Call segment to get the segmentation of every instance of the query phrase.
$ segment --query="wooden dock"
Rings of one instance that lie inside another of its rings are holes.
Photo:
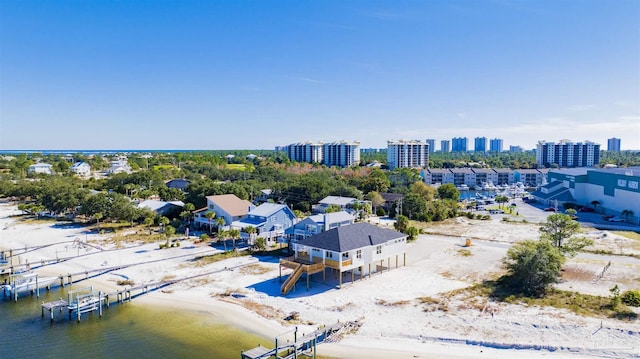
[[[254,263],[257,261],[252,261],[247,263],[241,264],[235,266],[222,268],[207,272],[186,277],[141,284],[129,287],[109,293],[94,292],[92,287],[77,290],[69,292],[69,301],[60,300],[49,302],[45,302],[41,303],[42,319],[45,315],[45,311],[48,311],[50,319],[53,323],[54,315],[55,310],[62,312],[66,307],[69,312],[70,318],[73,313],[76,313],[78,322],[80,322],[81,314],[92,311],[99,310],[100,318],[102,314],[103,303],[108,309],[112,303],[114,304],[129,302],[133,299],[137,297],[177,283],[230,270],[234,270]],[[77,295],[75,301],[80,310],[70,310],[69,306],[74,303],[71,294],[75,292],[88,292],[84,295],[99,295],[99,305],[94,306],[90,309],[81,307]]]
[[[287,341],[283,344],[279,339],[282,335],[275,338],[275,347],[271,349],[261,346],[256,347],[246,351],[241,351],[241,359],[268,359],[272,358],[281,359],[296,359],[302,355],[316,359],[317,345],[326,342],[336,342],[340,340],[342,335],[357,331],[363,323],[363,318],[358,320],[343,323],[339,322],[332,325],[324,327],[298,338],[298,328],[296,327],[293,333],[293,341]]]

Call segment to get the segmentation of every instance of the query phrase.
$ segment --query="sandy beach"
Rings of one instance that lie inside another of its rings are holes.
[[[245,256],[203,265],[192,259],[198,256],[216,253],[214,248],[185,239],[180,247],[160,250],[157,243],[145,244],[129,243],[116,246],[107,235],[88,233],[83,227],[66,226],[50,221],[20,222],[16,205],[0,204],[0,249],[44,246],[19,255],[19,261],[35,264],[42,260],[82,255],[76,258],[35,269],[42,275],[63,275],[110,266],[147,262],[82,281],[106,292],[122,289],[117,282],[124,279],[140,284],[185,277],[221,270],[217,273],[178,283],[135,299],[133,305],[179,306],[213,317],[240,329],[270,338],[292,330],[296,325],[303,334],[338,321],[364,319],[364,324],[356,333],[344,336],[339,342],[319,345],[319,355],[340,358],[481,358],[508,357],[526,358],[549,357],[558,358],[599,357],[632,358],[640,356],[640,328],[637,322],[579,316],[567,310],[490,302],[483,298],[468,297],[461,291],[453,292],[501,272],[501,259],[513,241],[538,237],[534,225],[505,224],[500,221],[483,222],[460,219],[441,226],[443,235],[422,235],[408,247],[407,265],[351,283],[351,276],[345,276],[343,288],[337,289],[337,279],[328,274],[324,283],[321,275],[314,277],[307,291],[303,280],[286,296],[280,295],[278,258]],[[640,261],[634,257],[581,255],[568,261],[569,272],[584,274],[563,280],[559,287],[590,294],[609,295],[608,289],[617,283],[622,290],[638,289]],[[611,233],[593,230],[587,234],[597,240],[596,246],[606,246],[606,241],[616,241],[616,246],[635,245]],[[593,280],[609,261],[613,261],[610,270],[598,281]],[[473,238],[473,246],[462,251],[465,238]],[[293,311],[298,313],[298,320],[285,320]],[[283,269],[283,276],[291,271]]]

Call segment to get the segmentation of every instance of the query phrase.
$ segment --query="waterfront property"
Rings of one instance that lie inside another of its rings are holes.
[[[207,207],[194,211],[194,224],[200,228],[212,226],[215,220],[207,217],[206,212],[215,212],[215,218],[220,218],[224,219],[224,225],[232,224],[230,223],[244,219],[251,210],[256,207],[250,202],[239,198],[233,194],[226,194],[224,195],[217,195],[207,196]]]
[[[362,222],[346,226],[342,226],[299,241],[293,244],[294,256],[287,260],[281,260],[280,265],[295,270],[282,286],[281,292],[286,295],[303,273],[307,273],[307,278],[315,272],[324,272],[326,268],[330,268],[338,275],[340,288],[341,287],[343,274],[350,272],[352,282],[356,275],[363,276],[391,269],[393,259],[396,269],[401,258],[402,265],[406,265],[406,234],[393,230],[378,227],[368,223]]]
[[[253,245],[256,238],[264,238],[267,245],[274,245],[278,242],[285,242],[285,231],[296,223],[297,218],[291,209],[289,209],[286,205],[270,203],[264,203],[248,212],[245,218],[232,222],[230,226],[233,229],[237,229],[241,231],[241,238],[247,240],[249,245]],[[249,226],[255,228],[255,233],[247,233],[246,230]]]
[[[338,212],[327,213],[312,215],[302,220],[286,231],[292,242],[298,241],[306,238],[341,226],[353,224],[355,221],[355,216],[345,211],[340,211]]]

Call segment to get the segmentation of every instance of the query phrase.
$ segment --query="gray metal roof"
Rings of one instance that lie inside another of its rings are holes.
[[[321,249],[337,252],[344,252],[369,246],[382,244],[392,240],[407,237],[406,234],[393,230],[378,227],[368,223],[362,222],[346,226],[342,226],[310,237],[299,241],[298,244]]]

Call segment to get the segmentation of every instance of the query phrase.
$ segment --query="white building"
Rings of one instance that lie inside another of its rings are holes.
[[[89,177],[91,174],[91,169],[90,165],[85,162],[77,162],[75,163],[70,168],[70,172],[76,174],[77,176],[84,177]]]
[[[306,141],[293,144],[286,147],[289,159],[292,161],[312,163],[322,163],[323,159],[323,142],[316,142]]]
[[[429,161],[429,145],[425,142],[417,140],[389,140],[387,143],[387,165],[389,169],[402,168],[423,168],[428,167]]]
[[[38,174],[49,174],[47,175],[53,174],[52,165],[47,163],[38,163],[29,166],[27,171],[29,172],[27,173]]]
[[[550,167],[555,164],[560,167],[592,167],[600,162],[600,145],[589,141],[575,143],[569,140],[564,139],[559,141],[558,143],[542,141],[539,141],[537,145],[536,158],[538,165],[542,167]]]
[[[106,173],[109,174],[125,173],[129,174],[133,172],[130,166],[126,157],[122,156],[123,157],[119,157],[116,159],[111,161],[109,169],[107,169]]]
[[[328,166],[350,167],[359,164],[360,160],[360,155],[359,142],[354,142],[350,143],[343,140],[330,143],[323,144],[323,163]]]

